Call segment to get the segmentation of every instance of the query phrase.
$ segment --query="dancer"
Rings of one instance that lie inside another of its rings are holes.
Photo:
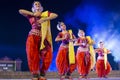
[[[56,64],[58,71],[58,72],[60,76],[60,80],[65,80],[63,79],[68,78],[69,80],[73,80],[72,79],[71,75],[74,70],[75,70],[76,66],[75,61],[75,57],[74,52],[73,45],[69,45],[72,44],[69,42],[73,40],[72,39],[75,39],[75,36],[68,31],[66,29],[66,24],[65,26],[64,22],[59,22],[57,26],[58,30],[62,31],[60,32],[59,33],[56,38],[55,41],[62,41],[62,42],[59,48],[56,59]],[[71,57],[71,53],[72,51],[72,55]],[[72,38],[71,40],[70,35]]]
[[[32,80],[46,80],[45,76],[46,72],[48,69],[52,60],[52,41],[50,27],[50,20],[51,20],[57,17],[58,15],[54,13],[48,11],[44,11],[43,13],[43,8],[40,2],[38,1],[34,1],[32,7],[32,12],[27,10],[21,9],[20,8],[19,13],[26,17],[29,21],[31,25],[31,29],[32,28],[29,33],[28,36],[26,43],[26,50],[28,62],[29,69],[31,73],[33,76]]]
[[[85,36],[85,32],[83,30],[79,30],[78,32],[78,36],[79,36],[77,40],[76,40],[74,44],[75,46],[79,46],[77,50],[76,58],[77,62],[77,66],[78,72],[80,76],[79,79],[83,78],[87,78],[87,76],[89,72],[91,69],[91,62],[90,49],[90,45],[93,45],[94,41],[88,36]]]
[[[107,54],[110,53],[110,50],[109,50],[104,47],[104,43],[103,42],[99,42],[99,48],[95,49],[95,52],[99,54],[98,55],[96,65],[96,72],[98,76],[98,77],[103,78],[101,77],[107,78],[107,76],[111,70],[111,67],[107,59]]]

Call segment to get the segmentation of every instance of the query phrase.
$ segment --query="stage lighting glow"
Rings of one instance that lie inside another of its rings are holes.
[[[77,26],[74,28],[83,29],[83,27],[85,27],[86,31],[86,33],[90,35],[94,40],[96,44],[95,45],[96,49],[98,46],[99,41],[103,41],[105,43],[105,47],[110,50],[111,50],[111,53],[114,58],[114,61],[118,62],[119,60],[120,62],[120,47],[119,49],[120,43],[120,14],[119,16],[120,12],[120,11],[118,7],[120,7],[120,5],[119,5],[115,7],[110,10],[109,9],[108,7],[112,7],[113,5],[109,4],[111,5],[108,4],[106,8],[106,5],[103,3],[101,3],[99,2],[94,5],[91,3],[87,3],[89,2],[85,3],[85,1],[83,4],[77,7],[74,11],[68,12],[65,16],[65,22],[74,26]],[[85,23],[87,26],[81,26],[82,23]]]

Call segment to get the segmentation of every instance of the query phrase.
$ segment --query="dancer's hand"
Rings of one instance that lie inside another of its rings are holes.
[[[66,33],[64,36],[64,37],[67,41],[69,38],[69,34]]]
[[[41,12],[35,12],[33,15],[36,17],[40,17],[41,16]]]
[[[40,24],[46,21],[45,19],[39,19],[38,22]]]

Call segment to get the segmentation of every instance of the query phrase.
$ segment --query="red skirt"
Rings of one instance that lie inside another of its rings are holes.
[[[104,60],[97,60],[96,65],[96,72],[99,78],[100,77],[105,77],[107,75],[109,75],[107,74],[111,71],[111,67],[108,61],[107,64],[107,69],[105,69]]]
[[[78,73],[82,76],[84,76],[88,75],[88,74],[90,70],[91,65],[90,54],[88,53],[77,51],[76,59],[77,61],[77,65]]]
[[[68,72],[71,74],[75,69],[76,68],[76,64],[70,64],[72,65],[69,64],[68,53],[68,48],[62,47],[62,45],[59,49],[56,59],[56,66],[58,70],[58,73],[61,75],[63,75]]]
[[[26,51],[27,55],[28,65],[29,69],[32,74],[38,74],[40,72],[46,72],[44,71],[48,70],[49,67],[52,60],[52,50],[50,46],[49,48],[46,44],[45,46],[46,46],[41,52],[39,48],[40,48],[40,44],[41,38],[40,36],[32,35],[28,35],[28,37],[26,43]],[[41,61],[43,63],[40,63],[40,59]]]

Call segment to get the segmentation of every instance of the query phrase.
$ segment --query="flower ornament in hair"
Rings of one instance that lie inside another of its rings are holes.
[[[80,37],[81,36],[79,32],[82,30],[78,29],[78,36]]]
[[[57,28],[60,32],[62,30],[60,26],[61,22],[58,22],[57,27]]]

